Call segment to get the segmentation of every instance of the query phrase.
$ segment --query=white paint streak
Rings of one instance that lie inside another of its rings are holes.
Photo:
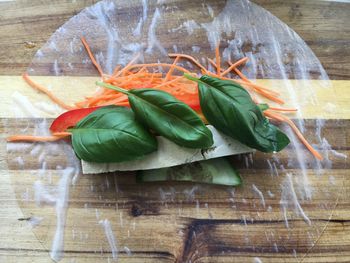
[[[39,206],[46,203],[47,204],[53,205],[56,203],[57,197],[51,193],[49,189],[43,185],[43,183],[39,180],[35,182],[33,187],[34,189],[34,199],[36,203],[37,206]]]
[[[22,110],[23,116],[21,117],[26,117],[39,118],[40,116],[39,114],[33,105],[26,96],[23,95],[17,91],[15,91],[11,96],[13,100],[16,105],[16,107]]]
[[[57,223],[56,230],[52,244],[50,253],[50,257],[56,262],[62,259],[63,255],[64,245],[64,231],[66,220],[66,216],[68,204],[69,196],[69,188],[74,169],[72,167],[68,167],[62,171],[62,176],[58,184],[58,197],[56,203],[56,211]]]
[[[131,250],[126,246],[124,246],[124,250],[128,256],[131,256],[132,254]]]
[[[149,28],[148,35],[148,46],[145,52],[150,54],[153,52],[153,48],[156,47],[162,54],[166,56],[167,54],[166,50],[164,48],[159,41],[156,36],[156,27],[158,22],[161,17],[161,16],[160,12],[158,8],[156,8]]]
[[[284,217],[286,221],[286,225],[288,228],[287,215],[287,209],[291,207],[296,214],[301,216],[308,225],[312,225],[310,220],[299,203],[298,198],[295,191],[293,182],[291,174],[287,173],[285,178],[281,186],[282,188],[281,198],[280,201],[280,205],[283,212]]]
[[[56,59],[55,58],[53,66],[53,70],[56,76],[59,76],[60,74],[60,69],[58,65],[58,60]]]
[[[28,222],[31,226],[33,228],[39,225],[40,225],[41,221],[42,223],[43,217],[38,217],[32,216],[28,221]]]
[[[212,7],[208,4],[207,7],[208,12],[211,17],[213,18],[214,16],[214,12]]]
[[[100,219],[99,224],[103,226],[106,237],[108,242],[111,249],[113,259],[116,260],[118,259],[118,252],[116,239],[114,234],[109,220],[107,219],[103,220],[101,220]]]
[[[252,188],[254,192],[258,195],[261,201],[261,203],[264,208],[266,207],[264,196],[262,192],[257,188],[255,184],[252,184]]]
[[[189,21],[185,21],[183,24],[183,25],[187,31],[188,34],[191,35],[195,32],[193,31],[200,28],[200,26],[193,20],[187,20]]]

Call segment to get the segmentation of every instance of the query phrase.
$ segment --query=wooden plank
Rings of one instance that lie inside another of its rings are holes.
[[[286,101],[286,106],[293,106],[294,103],[291,98],[291,93],[294,93],[297,105],[300,105],[301,115],[295,115],[307,119],[319,118],[326,119],[350,119],[350,108],[348,104],[350,100],[350,94],[348,91],[350,88],[350,81],[343,81],[339,80],[335,81],[311,80],[257,80],[258,83],[275,90],[281,93],[281,98]],[[53,91],[52,92],[69,104],[72,104],[77,101],[81,100],[86,96],[90,95],[96,90],[95,82],[99,79],[96,77],[78,77],[62,76],[58,77],[50,76],[36,76],[32,79]],[[12,118],[18,115],[18,111],[13,111],[14,101],[13,93],[18,92],[29,99],[32,103],[49,102],[48,98],[44,95],[37,92],[31,88],[18,76],[0,76],[0,87],[12,87],[0,90],[0,94],[3,99],[0,109],[0,117]],[[37,117],[55,117],[55,115],[40,110],[35,113]],[[33,111],[26,114],[18,116],[27,117],[33,116]]]
[[[320,60],[331,79],[349,79],[349,74],[350,60],[349,53],[350,49],[349,44],[350,30],[348,26],[350,22],[350,18],[348,15],[350,9],[349,4],[343,1],[305,1],[301,0],[293,1],[282,1],[257,0],[253,1],[269,11],[283,21],[301,36]]]
[[[255,0],[254,2],[271,12],[294,29],[309,45],[321,62],[332,79],[346,79],[350,77],[349,51],[350,47],[348,43],[350,32],[348,25],[350,23],[348,13],[349,8],[348,4],[341,1],[321,1],[313,0],[307,1],[297,0],[279,1]],[[21,0],[0,2],[0,10],[7,10],[0,17],[0,68],[0,75],[18,75],[25,71],[35,53],[46,41],[54,31],[68,19],[85,7],[94,4],[98,0],[82,0],[73,2],[68,0],[58,1],[27,1]],[[186,1],[178,1],[178,5],[182,7],[182,12],[190,12],[188,7],[190,3]],[[212,0],[207,3],[215,6],[219,2]],[[139,5],[142,3],[134,1]]]
[[[329,193],[339,192],[340,198],[331,197],[324,192],[316,191],[312,201],[306,200],[300,203],[312,221],[311,227],[292,213],[288,214],[290,228],[285,228],[285,221],[280,210],[279,200],[266,194],[268,190],[277,196],[284,176],[261,176],[267,171],[261,171],[261,175],[255,171],[248,169],[242,172],[245,183],[243,187],[235,189],[234,197],[230,193],[230,188],[197,186],[192,196],[185,193],[194,186],[190,184],[151,184],[144,186],[135,184],[133,177],[112,175],[107,176],[103,175],[83,176],[70,191],[70,203],[65,232],[65,245],[66,257],[72,259],[78,255],[89,263],[90,257],[96,257],[96,249],[100,259],[107,258],[111,252],[102,228],[98,224],[99,220],[107,218],[111,223],[121,251],[120,258],[130,262],[122,247],[127,246],[132,252],[131,261],[156,259],[160,262],[186,262],[190,259],[206,262],[232,262],[233,257],[238,262],[244,262],[254,257],[269,258],[276,260],[283,258],[287,262],[295,262],[295,255],[300,260],[307,252],[322,230],[326,228],[328,233],[324,233],[317,246],[310,255],[314,256],[324,253],[330,257],[341,253],[346,260],[350,248],[348,196],[342,193],[350,193],[350,182],[347,176],[348,170],[336,169],[325,171],[324,177],[309,173],[310,183],[317,189],[325,189],[330,186],[329,176],[334,177],[334,189],[328,189]],[[38,179],[37,170],[14,170],[1,172],[3,183],[0,187],[1,204],[7,206],[6,213],[1,216],[0,227],[3,233],[0,244],[0,252],[11,258],[15,250],[19,254],[28,251],[34,258],[48,254],[56,227],[56,217],[54,208],[47,205],[37,206],[32,186]],[[31,229],[27,221],[18,219],[31,217],[44,218],[39,226]],[[265,209],[262,204],[261,200],[251,188],[254,183],[265,195]],[[61,176],[57,170],[47,170],[51,175],[52,185],[56,185]],[[160,189],[168,194],[163,198],[159,198],[161,194]],[[337,202],[336,211],[330,219],[330,211],[335,208]],[[343,190],[338,187],[343,180]],[[115,191],[116,183],[118,180],[118,191]],[[342,241],[339,245],[335,235]],[[41,245],[34,245],[38,239]]]

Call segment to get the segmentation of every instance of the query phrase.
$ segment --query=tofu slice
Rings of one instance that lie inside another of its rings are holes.
[[[228,136],[223,134],[210,125],[206,126],[212,131],[214,143],[213,146],[207,149],[193,149],[182,147],[161,136],[157,136],[158,144],[158,150],[148,155],[141,159],[117,163],[95,163],[82,161],[82,170],[84,174],[107,173],[105,172],[121,171],[144,170],[161,168],[174,166],[197,161],[215,158],[225,156],[253,152],[254,150],[249,147],[244,145]]]

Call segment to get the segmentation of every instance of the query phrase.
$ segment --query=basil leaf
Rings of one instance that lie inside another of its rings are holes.
[[[133,95],[129,97],[129,102],[138,120],[142,121],[143,123],[163,136],[181,146],[192,148],[209,148],[213,143],[212,133],[205,125],[197,114],[187,105],[166,92],[153,89],[134,89],[129,92]]]
[[[260,108],[255,104],[246,90],[238,84],[233,81],[224,80],[204,75],[198,81],[199,92],[202,111],[208,122],[224,133],[236,139],[249,147],[254,148],[263,152],[276,152],[281,150],[289,144],[289,138],[279,129],[265,118]]]
[[[218,158],[197,162],[177,166],[158,169],[145,170],[141,170],[137,172],[137,182],[148,182],[171,181],[188,181],[193,182],[210,184],[223,185],[236,186],[241,184],[242,180],[240,176],[238,171],[233,167],[230,161],[225,158]]]
[[[142,157],[147,154],[157,150],[157,142],[155,137],[139,123],[135,119],[134,113],[128,108],[115,106],[107,106],[93,112],[80,121],[74,128],[70,129],[72,133],[72,143],[74,151],[79,158],[91,162],[119,162],[137,159]]]
[[[269,105],[265,103],[261,103],[257,105],[260,109],[262,111],[268,110],[269,109]]]
[[[104,83],[98,82],[97,84],[104,87],[113,89],[127,94],[131,107],[135,114],[136,118],[149,128],[177,144],[184,147],[191,148],[209,148],[213,143],[213,139],[211,131],[207,128],[195,111],[191,109],[188,105],[180,101],[168,93],[160,90],[152,89],[138,89],[126,90]]]

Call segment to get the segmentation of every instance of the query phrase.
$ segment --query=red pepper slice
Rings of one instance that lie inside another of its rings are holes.
[[[100,107],[91,107],[93,108],[88,108],[76,109],[68,111],[62,114],[55,119],[51,125],[49,129],[53,132],[65,132],[68,128],[73,127],[82,119]]]
[[[199,98],[198,94],[189,94],[181,95],[177,94],[173,96],[175,97],[179,100],[183,102],[192,108],[193,110],[198,111],[201,109],[200,106]]]

